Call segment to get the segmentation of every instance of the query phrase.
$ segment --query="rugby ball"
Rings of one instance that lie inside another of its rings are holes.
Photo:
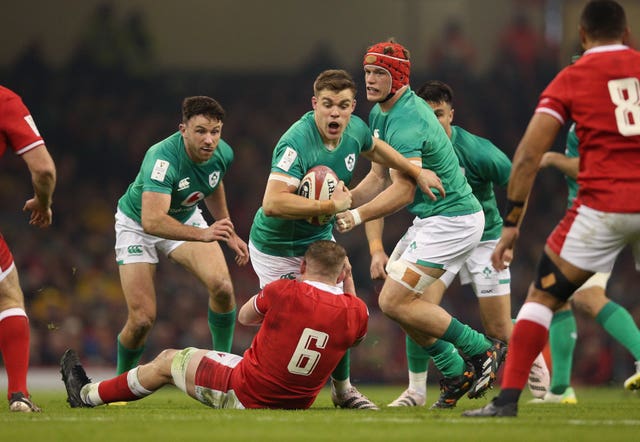
[[[320,165],[309,169],[301,181],[298,190],[298,194],[303,197],[315,200],[326,200],[330,199],[339,181],[338,177],[332,169],[324,165]],[[305,219],[310,223],[316,225],[324,225],[331,221],[334,215],[323,215]]]

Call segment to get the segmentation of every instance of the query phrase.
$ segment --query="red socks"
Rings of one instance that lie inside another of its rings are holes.
[[[8,381],[8,391],[7,398],[9,399],[12,393],[21,392],[27,396],[29,395],[27,387],[27,374],[29,365],[30,335],[29,322],[27,317],[23,315],[7,316],[0,321],[0,348],[6,369]]]
[[[507,355],[501,389],[515,389],[522,390],[526,384],[532,364],[538,354],[542,351],[548,340],[548,328],[536,322],[526,319],[519,319],[516,323],[510,340]]]

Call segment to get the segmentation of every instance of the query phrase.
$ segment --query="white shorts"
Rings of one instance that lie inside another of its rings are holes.
[[[261,289],[268,284],[279,279],[297,279],[300,275],[301,264],[303,260],[303,256],[293,257],[283,257],[266,254],[259,251],[250,240],[248,245],[251,258],[251,263],[255,272],[259,279],[259,284]]]
[[[609,279],[610,279],[611,273],[596,273],[590,277],[585,283],[576,290],[576,292],[593,287],[599,287],[605,290]]]
[[[158,251],[167,256],[174,250],[185,242],[161,238],[144,232],[141,224],[125,215],[119,208],[115,215],[115,229],[116,235],[115,248],[116,260],[119,265],[134,263],[147,263],[156,264],[159,262],[158,255]],[[207,228],[208,224],[202,215],[201,211],[198,207],[193,215],[184,223],[197,227],[203,228]]]
[[[224,408],[245,409],[244,405],[238,399],[234,390],[229,388],[229,381],[232,371],[243,358],[234,354],[215,351],[210,351],[201,360],[194,376],[194,382],[195,398],[202,403],[213,408]],[[172,362],[171,372],[174,383],[178,388],[187,393],[186,384],[187,370],[190,360],[198,349],[191,347],[182,350],[176,354]]]
[[[626,245],[630,245],[635,259],[636,270],[640,270],[640,213],[611,213],[599,211],[583,205],[574,205],[556,227],[547,240],[547,245],[558,255],[571,264],[583,270],[594,272],[610,273],[620,252]]]
[[[499,240],[487,240],[479,243],[468,258],[459,271],[460,282],[462,285],[471,284],[474,291],[477,297],[484,297],[501,296],[510,294],[510,273],[509,268],[499,271],[494,268],[491,262],[491,256]],[[447,271],[439,278],[448,288],[455,277],[454,273]]]
[[[413,220],[413,224],[397,244],[389,259],[389,263],[401,258],[409,262],[427,267],[439,268],[456,275],[460,269],[479,242],[483,232],[484,224],[484,213],[480,211],[473,214],[452,217],[434,216],[422,219],[417,217]]]

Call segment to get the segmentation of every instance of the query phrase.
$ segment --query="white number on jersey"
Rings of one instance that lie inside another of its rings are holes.
[[[296,348],[288,364],[288,371],[293,374],[307,376],[311,373],[317,365],[321,356],[320,352],[309,349],[313,341],[317,348],[325,348],[329,337],[326,333],[315,330],[309,328],[305,328],[301,335]]]
[[[640,135],[640,82],[638,78],[630,77],[629,78],[610,80],[608,84],[609,91],[612,102],[616,105],[615,114],[618,129],[621,135],[626,136],[631,136]]]

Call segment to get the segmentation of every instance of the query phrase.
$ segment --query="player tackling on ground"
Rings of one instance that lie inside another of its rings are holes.
[[[508,189],[508,199],[501,239],[492,256],[493,266],[501,270],[510,264],[529,195],[543,154],[549,149],[562,126],[571,119],[575,122],[579,145],[580,171],[577,177],[579,189],[575,202],[548,238],[526,301],[518,314],[507,358],[501,393],[483,408],[466,411],[462,415],[475,417],[516,416],[518,401],[532,362],[545,345],[554,311],[562,307],[573,293],[596,272],[610,272],[620,251],[628,244],[632,246],[636,267],[640,269],[640,146],[640,53],[622,44],[629,33],[624,9],[613,0],[594,0],[585,5],[580,18],[580,37],[585,53],[578,61],[562,70],[542,93],[539,103],[515,154]],[[640,361],[636,361],[636,374],[624,382],[626,389],[640,389]]]
[[[61,361],[61,371],[71,407],[89,407],[117,401],[133,401],[147,396],[168,384],[173,384],[190,396],[212,408],[241,408],[305,409],[310,407],[326,383],[331,372],[349,347],[358,344],[367,332],[368,311],[365,303],[353,294],[353,284],[345,284],[346,295],[338,286],[349,274],[345,249],[334,242],[323,240],[312,243],[306,252],[300,269],[301,281],[281,279],[267,285],[242,306],[237,318],[243,325],[261,325],[250,347],[242,357],[228,353],[193,348],[165,350],[150,363],[136,367],[112,379],[91,383],[73,350],[67,350]]]

